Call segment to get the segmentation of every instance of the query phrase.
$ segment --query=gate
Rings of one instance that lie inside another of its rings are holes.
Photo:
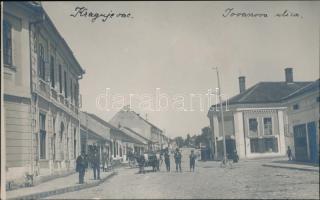
[[[306,132],[306,124],[301,124],[303,125],[298,125],[293,127],[294,129],[294,137],[295,155],[295,159],[298,161],[307,161],[308,159],[307,141]]]
[[[307,124],[308,130],[309,145],[310,157],[310,161],[314,163],[318,162],[318,148],[316,134],[316,126],[315,122],[311,122]]]

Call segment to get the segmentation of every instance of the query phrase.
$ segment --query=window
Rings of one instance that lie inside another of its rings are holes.
[[[4,57],[4,64],[8,65],[12,65],[12,29],[11,25],[8,21],[4,20],[3,23],[3,39]]]
[[[264,135],[272,135],[272,118],[265,118],[263,119],[264,123]]]
[[[73,103],[73,96],[74,98],[73,93],[73,84],[71,78],[70,81],[70,95],[71,103]]]
[[[256,118],[253,118],[249,119],[249,135],[252,136],[257,136],[258,134],[258,123]]]
[[[59,66],[59,92],[62,93],[62,67],[60,63]]]
[[[54,58],[52,55],[50,58],[50,75],[51,87],[54,88],[55,86],[55,75],[54,62]]]
[[[45,61],[44,48],[42,44],[39,44],[38,55],[38,71],[39,77],[43,80],[45,80]]]
[[[299,108],[299,104],[294,104],[293,106],[293,110],[298,110]]]
[[[250,143],[251,153],[263,153],[274,152],[278,152],[278,145],[277,138],[273,137],[274,138],[252,138],[250,139]]]
[[[77,86],[75,82],[74,87],[74,97],[75,105],[78,106],[78,102],[77,97],[78,99],[77,94]]]
[[[320,102],[320,96],[318,96],[316,100],[318,102]]]
[[[65,98],[69,97],[68,96],[67,89],[67,75],[65,70],[64,72],[64,88]]]
[[[55,160],[56,156],[56,149],[55,147],[56,139],[55,124],[56,120],[57,119],[53,118],[53,135],[51,143],[52,147],[50,148],[52,148],[52,152],[53,160]]]
[[[64,125],[61,121],[60,130],[60,142],[62,142],[64,129]]]
[[[40,113],[39,119],[40,135],[40,159],[46,159],[46,137],[45,120],[45,116],[46,118],[45,114]]]
[[[74,159],[76,159],[77,152],[76,145],[76,141],[77,137],[76,132],[76,128],[74,128]]]

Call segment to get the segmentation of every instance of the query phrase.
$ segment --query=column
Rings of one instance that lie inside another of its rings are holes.
[[[284,112],[281,110],[279,110],[278,113],[279,129],[279,137],[278,146],[279,152],[281,155],[285,155],[286,153],[285,134],[284,136],[284,132],[285,130],[284,123]]]
[[[235,112],[234,115],[234,128],[235,134],[236,146],[239,157],[240,158],[245,158],[246,156],[245,136],[244,132],[243,121],[243,113],[241,112]]]

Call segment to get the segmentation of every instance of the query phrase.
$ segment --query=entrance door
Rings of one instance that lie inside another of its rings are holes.
[[[300,125],[294,126],[294,139],[295,153],[295,157],[297,161],[307,161],[308,159],[307,146],[306,129],[306,124],[304,124]]]
[[[318,155],[318,150],[316,134],[316,126],[315,122],[311,122],[307,124],[308,129],[308,133],[309,145],[310,157],[310,161],[313,162],[317,162]]]

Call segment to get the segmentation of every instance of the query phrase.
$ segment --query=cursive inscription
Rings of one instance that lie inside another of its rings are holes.
[[[91,21],[92,23],[98,21],[96,20],[100,20],[103,22],[105,22],[114,18],[133,18],[133,16],[128,12],[120,12],[116,13],[112,11],[111,11],[107,13],[102,13],[91,11],[90,11],[85,7],[77,7],[73,10],[75,11],[69,15],[75,18],[78,17],[88,18],[92,20]]]
[[[268,17],[268,14],[267,13],[263,13],[247,12],[236,12],[235,13],[234,8],[227,8],[223,14],[222,16],[225,17],[246,17],[244,18],[249,17],[257,18],[260,17],[258,18],[264,17],[264,18]]]
[[[235,9],[233,8],[229,8],[225,9],[223,14],[221,15],[226,18],[228,17],[231,18],[267,18],[271,16],[277,17],[280,18],[291,17],[298,18],[298,17],[302,18],[302,15],[296,12],[291,11],[287,9],[279,13],[273,14],[272,14],[265,12],[256,12],[248,11],[250,12],[242,11],[235,11]]]

